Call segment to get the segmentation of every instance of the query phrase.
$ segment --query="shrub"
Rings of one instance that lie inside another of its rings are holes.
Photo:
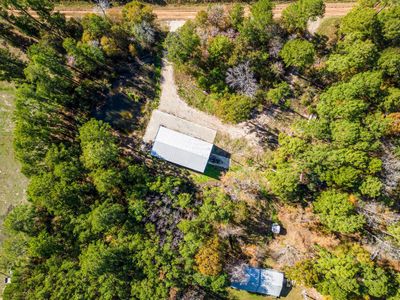
[[[281,104],[286,107],[290,106],[290,103],[286,102],[286,101],[291,95],[291,90],[289,85],[285,82],[280,82],[282,83],[277,84],[274,88],[270,89],[267,94],[267,99],[274,104],[279,105]]]
[[[218,102],[217,107],[217,114],[223,121],[231,123],[238,123],[249,119],[251,113],[255,106],[255,101],[248,97],[243,95],[239,95],[235,94],[231,95],[227,94]]]

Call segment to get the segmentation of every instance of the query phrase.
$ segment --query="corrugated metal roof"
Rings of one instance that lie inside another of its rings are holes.
[[[213,144],[198,139],[164,127],[160,126],[153,145],[151,152],[152,155],[199,172],[204,172],[213,146]]]
[[[283,273],[274,270],[266,269],[260,269],[260,285],[258,289],[258,293],[268,294],[276,297],[280,296],[282,289],[284,280],[284,276]]]
[[[247,267],[243,270],[244,272],[244,280],[238,281],[232,281],[231,286],[232,287],[237,289],[244,290],[255,293],[264,294],[279,297],[281,293],[283,286],[284,281],[284,277],[283,273],[274,270],[268,269],[262,269]]]

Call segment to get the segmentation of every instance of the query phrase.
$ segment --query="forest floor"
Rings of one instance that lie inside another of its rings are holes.
[[[208,4],[201,4],[195,5],[175,5],[157,6],[153,6],[153,10],[159,20],[176,20],[183,19],[181,20],[194,19],[197,13],[202,10],[207,9]],[[86,14],[93,12],[94,6],[92,5],[62,5],[55,8],[68,17],[81,17]],[[352,2],[345,2],[341,3],[326,3],[325,17],[336,16],[342,16],[348,13],[355,4]],[[275,5],[274,10],[273,8],[274,17],[278,18],[281,16],[282,12],[288,5],[288,3],[280,3]],[[121,15],[121,7],[114,7],[108,10],[108,15],[117,17]],[[246,10],[248,13],[248,8]]]

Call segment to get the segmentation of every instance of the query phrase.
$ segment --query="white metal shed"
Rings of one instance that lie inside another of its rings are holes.
[[[214,144],[212,144],[191,136],[160,126],[154,141],[154,144],[151,151],[151,155],[202,173],[204,172],[210,156]]]

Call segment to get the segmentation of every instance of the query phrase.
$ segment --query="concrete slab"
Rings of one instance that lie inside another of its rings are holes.
[[[145,134],[143,138],[144,142],[148,143],[154,141],[160,126],[164,126],[165,127],[204,141],[213,144],[214,142],[217,131],[195,123],[186,120],[167,113],[163,112],[159,110],[154,110],[146,130]]]

